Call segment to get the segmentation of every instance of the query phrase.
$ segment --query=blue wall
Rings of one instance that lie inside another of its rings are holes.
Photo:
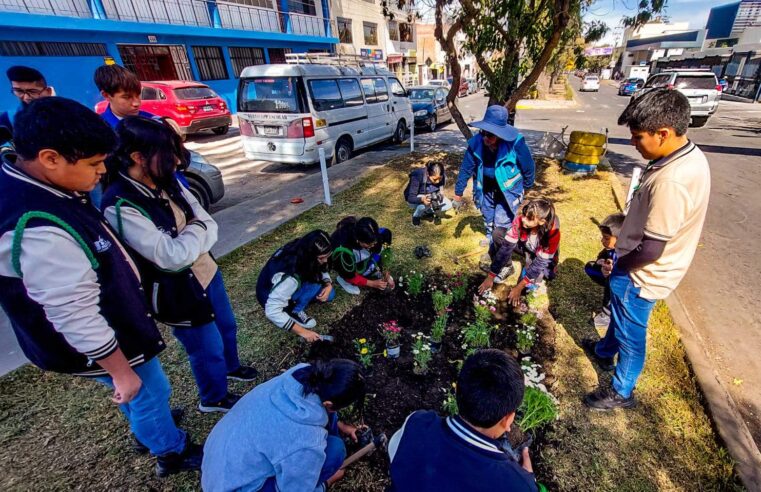
[[[741,3],[739,2],[711,8],[706,25],[707,34],[705,39],[720,39],[729,37]]]
[[[0,22],[0,41],[31,41],[105,43],[109,56],[122,65],[117,44],[149,44],[148,36],[155,36],[158,45],[185,45],[195,81],[200,79],[191,46],[220,46],[224,55],[229,78],[225,80],[201,81],[214,89],[224,98],[233,112],[238,111],[235,93],[237,83],[226,47],[235,46],[264,48],[268,58],[266,48],[289,48],[294,52],[304,52],[310,49],[329,51],[338,40],[334,38],[213,28],[122,22],[94,19],[82,19],[37,15],[3,13]],[[93,82],[93,74],[96,68],[104,63],[103,57],[74,57],[0,56],[0,109],[4,110],[18,105],[18,101],[10,92],[10,87],[4,74],[8,67],[14,65],[24,65],[36,68],[44,74],[49,84],[55,88],[57,95],[74,99],[90,107],[101,99]]]

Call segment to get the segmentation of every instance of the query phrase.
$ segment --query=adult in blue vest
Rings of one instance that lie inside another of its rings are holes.
[[[471,177],[473,178],[473,197],[475,205],[482,212],[488,243],[491,243],[492,230],[496,227],[509,228],[523,199],[524,191],[534,185],[535,164],[528,146],[523,136],[512,126],[508,124],[508,111],[504,106],[493,105],[488,107],[483,120],[474,122],[469,125],[482,130],[469,140],[467,149],[456,181],[453,205],[458,210],[462,204],[463,194]]]

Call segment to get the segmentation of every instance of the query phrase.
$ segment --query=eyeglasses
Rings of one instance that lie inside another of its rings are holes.
[[[27,96],[35,98],[40,96],[47,88],[47,87],[40,89],[28,89],[12,88],[11,93],[16,96],[19,97]]]

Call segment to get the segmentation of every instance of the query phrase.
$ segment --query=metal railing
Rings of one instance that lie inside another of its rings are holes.
[[[89,18],[93,17],[88,0],[0,0],[0,11],[61,16],[72,17]]]
[[[171,24],[208,27],[212,26],[207,2],[203,0],[102,0],[107,19],[145,23]]]
[[[274,10],[249,6],[236,3],[218,1],[217,5],[220,17],[222,28],[260,31],[267,32],[283,32],[281,26],[278,12]]]

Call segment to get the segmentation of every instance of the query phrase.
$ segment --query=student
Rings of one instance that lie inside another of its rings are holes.
[[[181,186],[175,177],[176,168],[186,164],[186,152],[177,134],[162,122],[138,117],[127,117],[117,125],[118,147],[108,161],[109,178],[102,205],[104,216],[134,253],[156,319],[172,327],[175,335],[187,351],[200,396],[199,410],[203,412],[227,412],[240,397],[228,391],[227,380],[253,381],[258,373],[254,368],[241,365],[238,356],[236,322],[225,288],[221,272],[209,252],[217,240],[217,225],[188,190]]]
[[[469,125],[482,130],[469,140],[467,149],[460,169],[455,187],[454,208],[459,209],[462,204],[463,194],[471,177],[473,178],[473,196],[475,204],[482,214],[486,231],[486,245],[491,244],[493,232],[496,227],[509,228],[523,199],[524,191],[534,185],[535,163],[523,136],[512,126],[508,124],[508,113],[506,107],[499,105],[492,105],[487,108],[484,119]]]
[[[609,278],[611,294],[611,321],[606,334],[594,347],[594,358],[604,361],[619,356],[611,386],[603,386],[584,398],[585,405],[597,410],[634,407],[637,403],[632,393],[645,362],[647,326],[650,314],[656,301],[667,297],[677,287],[690,265],[698,245],[708,206],[710,190],[710,169],[706,158],[699,148],[689,140],[686,133],[690,122],[690,103],[681,92],[664,88],[653,90],[631,101],[619,118],[618,123],[629,127],[632,143],[640,154],[649,162],[633,195],[616,244],[617,262]]]
[[[321,230],[315,230],[301,238],[291,241],[273,254],[262,269],[257,280],[256,292],[259,303],[264,308],[266,317],[279,328],[295,333],[309,342],[320,340],[320,335],[311,330],[317,325],[315,320],[306,314],[305,309],[312,301],[331,302],[335,296],[329,273],[329,261],[333,250],[328,234]]]
[[[518,464],[506,453],[500,440],[511,428],[524,393],[524,376],[518,362],[503,351],[494,349],[486,349],[477,352],[466,359],[459,374],[456,386],[456,397],[459,415],[441,418],[434,411],[424,410],[415,412],[408,417],[402,428],[393,435],[388,446],[392,492],[509,492],[528,492],[537,490],[528,448],[522,450],[522,463]]]
[[[387,269],[389,265],[382,259],[391,251],[384,245],[390,245],[392,240],[391,230],[380,228],[375,220],[369,217],[364,217],[358,220],[350,215],[339,222],[331,238],[331,242],[334,248],[332,259],[333,268],[338,272],[337,281],[346,292],[353,295],[359,295],[361,287],[369,287],[381,290],[391,289],[395,288],[395,283]]]
[[[102,97],[108,101],[108,106],[101,116],[112,128],[116,127],[120,120],[128,116],[140,116],[148,118],[156,118],[153,114],[140,110],[141,104],[141,83],[137,76],[127,69],[119,65],[104,65],[97,68],[94,75],[94,82]]]
[[[444,212],[452,208],[452,202],[441,194],[441,190],[446,186],[446,177],[444,167],[440,162],[429,162],[425,167],[419,168],[412,171],[409,175],[409,181],[404,193],[405,199],[410,207],[414,210],[412,217],[412,222],[413,226],[420,226],[421,218],[427,215],[432,215],[435,213]],[[432,207],[432,196],[435,197],[438,195],[438,203],[439,207],[436,211]]]
[[[344,472],[340,468],[346,456],[346,449],[340,435],[347,436],[357,442],[356,427],[339,421],[338,411],[352,404],[362,404],[365,396],[365,384],[360,364],[342,358],[327,361],[299,365],[255,388],[241,399],[238,405],[218,422],[207,439],[202,470],[202,489],[207,492],[245,490],[265,492],[286,491],[323,491],[343,477]]]
[[[13,110],[0,113],[0,127],[6,128],[4,141],[0,141],[0,144],[9,141],[7,137],[8,133],[12,134],[13,130],[12,121],[17,111],[22,109],[34,100],[44,97],[49,97],[55,94],[52,87],[48,86],[47,82],[41,72],[33,68],[24,66],[11,66],[6,72],[7,77],[11,85],[11,91],[19,100],[19,108]]]
[[[114,133],[97,115],[75,101],[50,96],[32,102],[15,117],[15,140],[18,157],[6,159],[0,172],[0,275],[0,303],[7,314],[22,350],[30,361],[44,370],[92,378],[114,389],[112,401],[120,406],[136,437],[157,459],[156,473],[160,476],[201,467],[201,450],[173,422],[168,402],[171,389],[157,356],[166,347],[141,290],[139,272],[119,239],[88,200],[86,193],[95,186],[106,170],[104,161],[115,145]]]
[[[610,291],[608,279],[617,258],[615,251],[616,240],[619,233],[625,216],[619,213],[609,215],[600,225],[599,229],[601,233],[601,241],[603,248],[599,253],[596,260],[588,262],[585,266],[585,273],[596,283],[604,287],[604,293],[601,311],[594,316],[593,323],[595,327],[599,327],[607,328],[610,322]]]
[[[550,280],[555,277],[559,258],[560,224],[553,205],[549,199],[540,198],[530,201],[523,206],[520,213],[513,221],[510,230],[500,227],[495,228],[492,244],[489,249],[491,264],[489,273],[479,288],[479,294],[492,288],[494,283],[501,283],[512,274],[513,270],[511,258],[514,251],[525,257],[525,267],[517,285],[509,291],[508,300],[516,307],[520,302],[520,296],[525,288],[538,286],[544,279]]]

